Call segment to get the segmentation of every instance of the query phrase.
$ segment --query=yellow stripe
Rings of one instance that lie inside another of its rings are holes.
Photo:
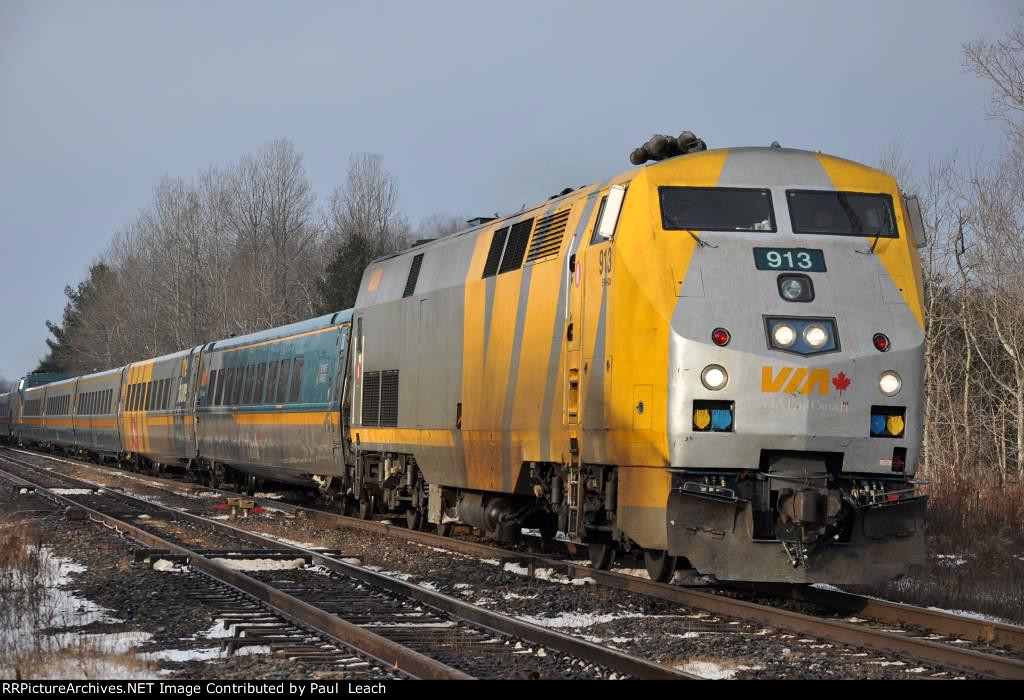
[[[108,429],[112,430],[117,428],[117,423],[115,419],[88,419],[80,418],[76,420],[76,429]]]
[[[335,424],[339,423],[340,417],[338,413],[333,411],[313,411],[309,412],[254,413],[234,413],[230,414],[236,423],[240,425],[321,425],[328,421]]]
[[[454,430],[422,429],[374,428],[361,427],[355,430],[357,438],[361,443],[380,444],[393,444],[427,446],[434,447],[455,447]]]

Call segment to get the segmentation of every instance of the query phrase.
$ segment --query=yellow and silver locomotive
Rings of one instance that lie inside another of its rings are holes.
[[[676,140],[658,136],[630,157],[637,167],[600,183],[563,193],[511,217],[477,221],[472,228],[371,263],[364,272],[355,308],[67,381],[33,377],[0,401],[0,435],[141,468],[182,467],[215,486],[224,477],[253,492],[258,478],[309,485],[365,517],[404,517],[411,526],[467,524],[508,542],[526,528],[588,544],[593,565],[607,568],[617,553],[643,553],[651,578],[667,581],[680,566],[725,580],[862,583],[896,577],[924,558],[924,497],[913,477],[920,450],[924,324],[917,245],[924,233],[915,199],[903,197],[891,175],[824,154],[775,147],[710,150],[686,131]]]
[[[726,580],[867,582],[897,576],[924,556],[923,519],[926,499],[913,479],[920,446],[924,324],[917,243],[923,233],[915,201],[902,195],[893,177],[863,165],[819,153],[775,147],[707,150],[685,132],[674,155],[523,211],[375,262],[365,271],[354,312],[349,391],[355,494],[379,509],[410,508],[434,523],[464,522],[507,540],[525,526],[588,543],[594,564],[607,567],[616,551],[642,550],[651,576],[665,581],[679,565]]]

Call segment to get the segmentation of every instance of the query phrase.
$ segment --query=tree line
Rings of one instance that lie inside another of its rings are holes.
[[[155,187],[151,201],[129,224],[118,230],[81,283],[65,288],[67,302],[60,322],[47,321],[49,351],[36,370],[81,374],[171,352],[215,340],[274,327],[353,306],[363,270],[370,260],[406,247],[415,237],[431,238],[458,230],[465,222],[455,215],[436,215],[426,218],[414,232],[400,206],[398,185],[377,154],[357,154],[350,159],[345,179],[332,191],[324,207],[319,209],[300,154],[288,140],[278,138],[229,167],[204,169],[191,180],[166,177]]]

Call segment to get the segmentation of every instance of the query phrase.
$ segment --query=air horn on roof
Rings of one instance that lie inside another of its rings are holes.
[[[707,150],[706,142],[697,138],[691,131],[684,131],[677,137],[662,135],[655,135],[639,148],[633,150],[630,155],[630,162],[634,165],[641,165],[648,161],[657,161],[676,156]]]

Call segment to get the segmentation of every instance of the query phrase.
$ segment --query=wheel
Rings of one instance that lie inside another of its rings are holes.
[[[677,561],[676,557],[668,555],[666,551],[662,550],[644,550],[644,563],[651,580],[664,583],[670,581],[675,570]]]
[[[594,542],[587,544],[588,548],[591,567],[600,570],[608,570],[614,559],[615,553],[615,549],[610,543],[602,543]]]
[[[406,525],[410,530],[419,530],[421,527],[423,518],[421,511],[414,509],[410,509],[405,513]]]
[[[437,529],[438,533],[443,537],[451,537],[454,533],[454,528],[455,526],[453,522],[445,522],[437,525]]]

